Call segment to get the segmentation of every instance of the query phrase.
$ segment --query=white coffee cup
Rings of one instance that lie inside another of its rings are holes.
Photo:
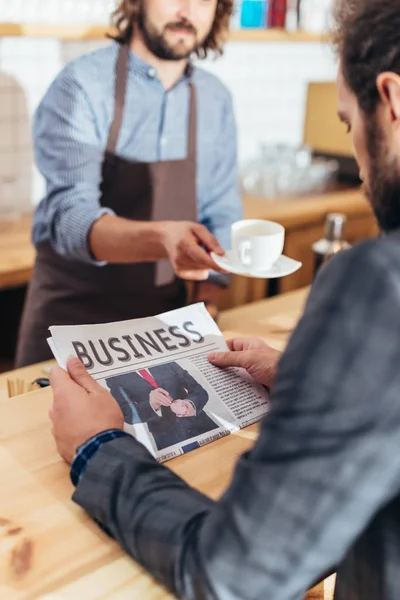
[[[264,220],[243,220],[232,224],[231,235],[232,249],[237,252],[240,261],[247,269],[256,271],[267,270],[277,261],[282,254],[284,246],[285,236],[285,230],[283,226],[275,222]]]

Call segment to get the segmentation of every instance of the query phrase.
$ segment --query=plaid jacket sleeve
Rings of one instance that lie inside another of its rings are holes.
[[[398,492],[400,485],[400,461],[389,460],[400,451],[400,404],[397,399],[400,386],[400,287],[391,273],[390,258],[379,245],[380,241],[373,241],[342,254],[323,269],[312,290],[306,310],[282,360],[272,397],[272,410],[263,422],[260,437],[253,450],[239,460],[230,486],[219,502],[214,502],[194,491],[166,468],[160,465],[133,439],[121,438],[104,445],[91,461],[77,488],[74,499],[109,530],[123,548],[180,597],[189,599],[298,600],[320,576],[342,560],[353,543],[381,507]]]

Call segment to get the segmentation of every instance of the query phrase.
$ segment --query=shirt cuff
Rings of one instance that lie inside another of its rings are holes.
[[[197,416],[197,407],[194,403],[194,402],[189,399],[186,399],[186,401],[190,403],[192,406],[195,412],[195,416]]]
[[[124,437],[130,435],[121,430],[113,429],[98,434],[86,442],[81,446],[78,449],[70,470],[70,476],[72,483],[76,488],[79,483],[80,479],[84,473],[90,461],[96,453],[104,444],[120,437]]]

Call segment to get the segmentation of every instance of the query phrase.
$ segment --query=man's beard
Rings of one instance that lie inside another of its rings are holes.
[[[400,175],[399,158],[391,155],[388,149],[382,132],[375,118],[373,116],[366,119],[366,141],[370,164],[369,169],[369,185],[364,185],[364,191],[374,211],[380,227],[382,231],[387,233],[393,230],[400,228]]]
[[[189,58],[191,54],[197,50],[200,45],[197,39],[197,32],[193,25],[184,20],[166,25],[160,33],[150,22],[143,7],[138,17],[138,26],[143,36],[146,46],[154,55],[163,60],[169,60],[176,61]],[[183,29],[193,34],[193,45],[189,48],[182,44],[177,44],[173,47],[167,42],[166,35],[166,31],[176,28]]]

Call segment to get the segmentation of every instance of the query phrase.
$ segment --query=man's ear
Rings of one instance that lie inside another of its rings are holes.
[[[386,108],[390,110],[391,120],[400,122],[400,77],[398,74],[391,72],[384,72],[379,75],[376,83],[379,95],[382,103]]]

